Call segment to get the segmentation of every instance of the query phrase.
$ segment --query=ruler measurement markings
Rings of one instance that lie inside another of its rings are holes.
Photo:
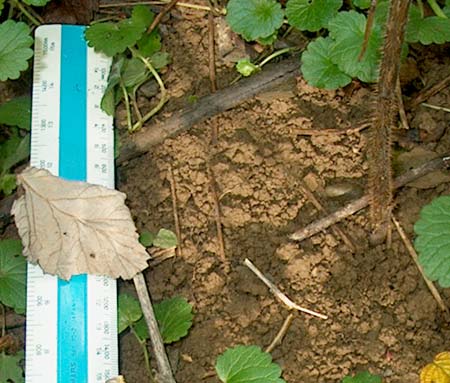
[[[61,299],[62,286],[67,283],[49,275],[44,275],[38,266],[29,265],[27,297],[26,383],[42,383],[42,377],[48,383],[102,382],[118,374],[116,281],[108,278],[108,283],[99,283],[96,276],[78,276],[85,279],[84,289],[74,289],[71,293],[85,295],[83,309],[72,307],[72,302],[60,312],[55,312]],[[63,56],[61,50],[66,40],[60,37],[68,31],[75,33],[82,31],[81,27],[51,25],[38,28],[36,33],[33,100],[31,164],[37,167],[45,167],[57,176],[61,166],[75,166],[74,161],[67,165],[64,156],[76,154],[71,146],[67,149],[68,142],[60,151],[60,119],[67,115],[67,111],[63,111],[61,117],[59,108],[61,76],[60,69],[54,66],[61,60],[68,59],[61,70],[72,65],[74,54]],[[103,114],[99,106],[109,71],[110,59],[92,53],[91,61],[97,66],[95,72],[99,78],[90,78],[91,71],[87,68],[87,90],[77,96],[87,104],[87,136],[91,135],[84,149],[88,163],[83,170],[89,174],[88,182],[114,187],[113,148],[114,139],[113,135],[112,118]],[[84,337],[72,344],[60,340],[64,337],[72,338],[74,334],[73,322],[79,313],[87,317],[87,323],[81,333]],[[100,310],[91,304],[92,296],[97,297],[105,297],[109,310]],[[84,348],[84,359],[74,363],[73,356],[77,346]],[[97,356],[92,350],[92,345],[99,347],[102,352]],[[51,306],[51,310],[43,311],[44,302]],[[87,50],[82,34],[78,33],[80,39]],[[63,84],[61,92],[68,92]],[[101,323],[94,318],[104,318]],[[53,298],[44,301],[43,296]],[[72,177],[61,174],[65,179]],[[81,154],[77,154],[77,163]],[[91,166],[95,171],[89,170]]]

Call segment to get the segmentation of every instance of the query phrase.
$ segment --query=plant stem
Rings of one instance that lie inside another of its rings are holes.
[[[16,0],[11,0],[13,4],[19,8],[19,9],[33,24],[37,26],[41,25],[43,22],[43,20],[40,21],[29,12],[26,8],[20,1]]]
[[[137,2],[128,2],[109,4],[102,4],[98,7],[100,8],[123,7],[131,7],[137,5],[165,5],[169,3],[169,1],[139,1]],[[201,5],[182,2],[177,2],[177,6],[188,8],[201,11],[214,11],[222,15],[226,14],[225,9],[221,9],[219,8],[215,9],[211,7]]]
[[[127,121],[128,131],[131,132],[133,128],[132,124],[131,113],[130,107],[129,98],[126,88],[121,80],[120,86],[123,94],[125,105],[127,116]]]
[[[289,52],[296,49],[295,47],[286,47],[288,48],[284,48],[273,53],[267,57],[259,64],[258,63],[258,67],[262,68],[264,65],[273,59],[281,55]]]
[[[150,380],[151,383],[155,383],[155,379],[154,379],[150,363],[150,359],[146,344],[146,340],[145,339],[141,339],[136,332],[133,325],[130,326],[131,331],[136,338],[142,349],[144,355],[146,367]]]
[[[148,59],[143,56],[134,48],[129,48],[134,56],[140,59],[151,73],[156,80],[160,88],[161,96],[159,103],[152,109],[148,113],[144,115],[142,119],[135,123],[131,129],[131,133],[141,128],[143,124],[160,110],[169,99],[167,91],[163,82],[161,78],[158,73]]]
[[[0,303],[0,309],[2,317],[1,328],[1,337],[3,337],[5,336],[6,326],[6,314],[4,305]]]
[[[424,8],[422,0],[417,0],[417,4],[420,11],[421,17],[422,19],[424,16]]]
[[[448,18],[446,14],[445,14],[437,3],[436,0],[427,0],[429,5],[432,9],[436,16],[437,16],[441,18]]]

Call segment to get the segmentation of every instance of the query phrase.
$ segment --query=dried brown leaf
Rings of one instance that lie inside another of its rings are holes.
[[[18,177],[18,181],[25,190],[25,195],[15,201],[12,210],[24,248],[23,253],[31,263],[38,263],[45,272],[57,275],[64,279],[69,279],[73,275],[84,273],[106,275],[115,278],[129,279],[147,267],[148,254],[138,240],[138,235],[130,213],[124,202],[127,195],[118,191],[83,182],[68,181],[52,175],[47,170],[28,167]]]

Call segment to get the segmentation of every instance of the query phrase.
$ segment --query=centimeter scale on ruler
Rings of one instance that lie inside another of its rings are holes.
[[[109,58],[94,52],[85,42],[83,26],[59,25],[47,25],[36,28],[34,66],[31,145],[31,166],[47,169],[55,175],[68,179],[88,182],[114,188],[114,144],[112,118],[102,112],[99,105],[106,85],[111,62]],[[83,275],[73,276],[69,282],[43,273],[39,266],[29,265],[27,279],[27,309],[25,373],[26,383],[102,383],[118,374],[118,367],[116,281],[107,277]]]

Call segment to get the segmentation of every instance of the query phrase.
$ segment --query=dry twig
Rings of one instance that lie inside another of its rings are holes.
[[[209,69],[209,73],[211,88],[211,93],[215,93],[217,90],[216,74],[215,57],[215,41],[214,36],[215,32],[214,23],[214,18],[211,10],[208,15],[208,47]],[[211,144],[216,146],[218,137],[218,129],[216,124],[213,124],[211,131]]]
[[[155,358],[158,368],[157,379],[159,383],[176,383],[175,379],[172,372],[168,357],[165,350],[164,345],[158,326],[155,316],[150,297],[144,277],[142,273],[137,273],[133,280],[138,296],[139,300],[148,328],[151,342],[155,356]]]
[[[424,273],[423,269],[418,260],[418,256],[410,240],[409,240],[400,224],[394,216],[392,216],[392,220],[401,238],[404,243],[406,248],[411,256],[424,280],[426,284],[441,310],[445,312],[447,316],[450,316],[450,312],[448,307],[445,304],[438,291],[432,282],[428,279]]]
[[[217,190],[217,184],[212,170],[209,164],[207,164],[207,172],[211,191],[213,199],[215,220],[216,224],[217,237],[219,248],[221,260],[225,263],[226,259],[225,252],[225,248],[223,235],[220,205]]]
[[[315,221],[303,228],[297,231],[290,236],[291,240],[301,241],[310,237],[316,234],[347,217],[366,207],[369,203],[370,196],[366,195],[356,200],[351,202],[342,208],[321,219]],[[434,159],[426,163],[403,174],[395,179],[393,185],[395,189],[405,185],[427,174],[432,171],[447,167],[450,165],[450,154]]]
[[[176,187],[172,166],[169,164],[168,168],[169,174],[169,180],[171,192],[172,201],[172,205],[174,220],[175,230],[178,241],[178,245],[176,249],[177,254],[178,256],[182,256],[181,238],[181,229],[179,219],[177,202]]]
[[[155,18],[147,30],[147,34],[150,34],[159,24],[164,16],[176,5],[179,0],[171,0],[171,2],[167,4],[167,5]]]
[[[417,94],[414,99],[410,101],[409,106],[411,109],[426,101],[435,94],[446,88],[450,85],[450,75],[447,75],[445,78],[434,85],[430,87],[424,89]]]
[[[273,350],[277,345],[281,343],[282,340],[286,334],[294,318],[294,314],[290,313],[286,318],[282,326],[271,343],[265,350],[265,352],[269,353],[273,351]]]
[[[308,199],[315,207],[319,212],[323,212],[327,214],[328,213],[326,210],[320,203],[316,198],[312,192],[306,187],[300,187],[300,190]],[[333,226],[332,229],[333,231],[336,236],[341,238],[347,246],[353,253],[357,251],[355,246],[348,236],[337,226]]]
[[[260,270],[256,268],[250,260],[246,258],[243,263],[268,287],[275,296],[278,299],[290,310],[295,310],[299,311],[318,317],[322,319],[328,319],[328,316],[316,312],[302,307],[295,303],[289,298],[276,286],[262,274]]]

